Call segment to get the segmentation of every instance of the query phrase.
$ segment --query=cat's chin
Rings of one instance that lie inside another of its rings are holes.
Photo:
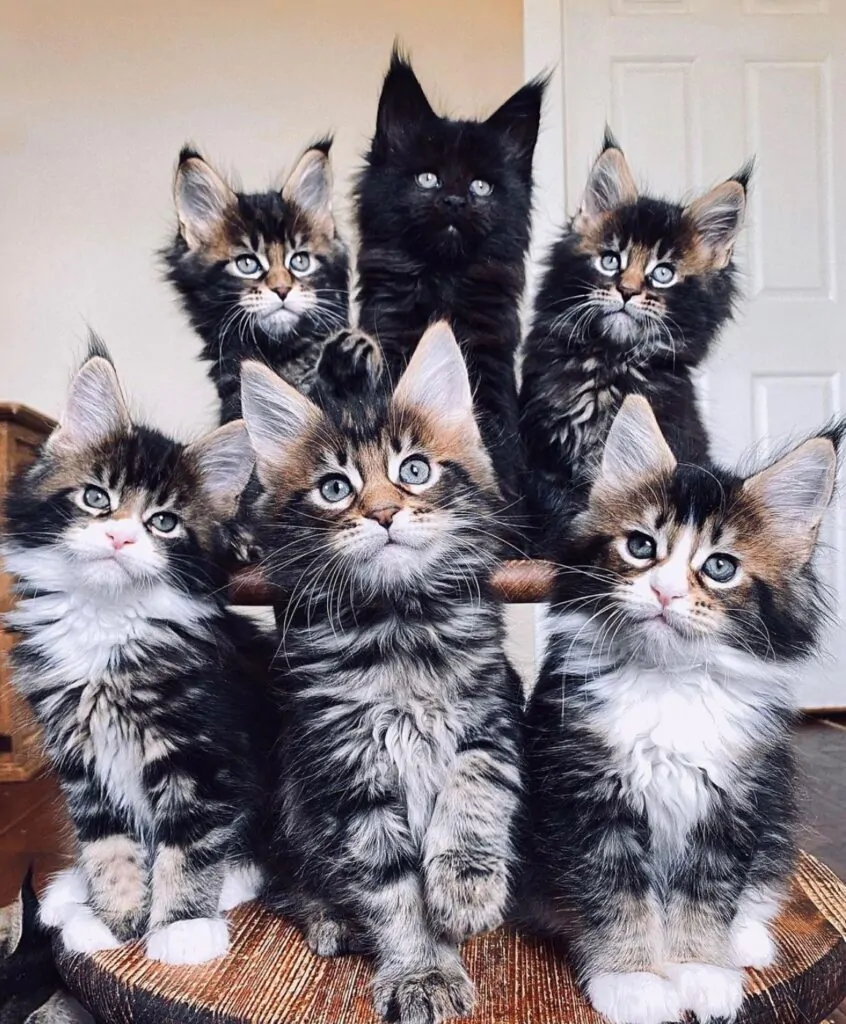
[[[283,338],[294,331],[301,318],[301,314],[284,308],[279,308],[259,317],[258,322],[263,331],[271,337],[278,339]]]

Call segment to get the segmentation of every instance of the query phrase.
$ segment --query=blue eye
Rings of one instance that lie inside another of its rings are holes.
[[[430,479],[431,473],[431,468],[429,463],[423,456],[410,456],[403,461],[399,468],[399,480],[403,483],[413,485],[426,483]]]
[[[493,186],[488,182],[482,179],[474,179],[469,186],[471,193],[478,197],[485,197],[490,196],[493,190]]]
[[[339,502],[351,494],[353,488],[347,478],[341,475],[333,475],[324,479],[320,485],[320,493],[324,500],[333,503]]]
[[[82,493],[82,502],[87,507],[97,511],[109,511],[111,508],[111,500],[109,494],[102,488],[95,486],[87,486]]]
[[[415,176],[415,181],[421,188],[429,190],[441,187],[441,181],[435,172],[426,171],[420,173]]]
[[[732,556],[725,554],[712,554],[702,565],[702,573],[716,583],[727,583],[735,578],[739,570],[739,561]]]
[[[653,283],[660,287],[667,287],[674,283],[676,278],[676,273],[673,267],[667,263],[662,263],[655,266],[651,272],[650,277]]]
[[[598,269],[603,273],[609,275],[617,273],[621,267],[621,259],[618,253],[611,251],[605,251],[597,259],[596,264]]]
[[[179,520],[178,516],[170,512],[159,512],[150,517],[147,521],[147,525],[151,527],[157,532],[166,534],[171,533],[176,529],[179,524]]]
[[[651,560],[655,558],[657,548],[653,538],[641,532],[635,531],[628,536],[627,541],[627,551],[635,558],[641,560]]]
[[[312,257],[308,252],[302,251],[298,251],[291,256],[288,264],[291,271],[296,274],[306,274],[312,267]]]
[[[263,268],[260,262],[256,256],[252,254],[241,254],[234,259],[234,265],[237,272],[244,276],[254,276],[261,272]]]

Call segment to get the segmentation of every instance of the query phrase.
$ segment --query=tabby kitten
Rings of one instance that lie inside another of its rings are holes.
[[[348,255],[337,233],[332,210],[332,183],[328,156],[332,140],[324,140],[305,151],[281,191],[249,194],[234,191],[199,154],[189,148],[182,149],[173,189],[179,228],[171,246],[163,251],[167,276],[178,292],[192,324],[205,343],[201,357],[209,363],[208,372],[217,389],[221,404],[221,424],[240,417],[240,363],[246,358],[259,359],[296,386],[306,386],[313,379],[325,339],[348,324]]]
[[[531,928],[569,939],[580,979],[593,1006],[616,1024],[663,1024],[694,1012],[701,1023],[734,1016],[743,1002],[743,967],[766,968],[777,956],[770,926],[787,889],[794,858],[795,797],[791,731],[795,707],[793,688],[798,663],[814,654],[823,613],[822,590],[811,564],[820,523],[831,498],[843,428],[819,434],[747,478],[677,462],[645,398],[630,395],[613,422],[587,508],[578,518],[562,557],[565,564],[551,608],[548,652],[527,715],[528,810],[519,914]]]
[[[65,413],[34,465],[12,484],[6,502],[5,568],[17,578],[18,605],[5,619],[19,639],[12,653],[13,682],[28,700],[43,730],[47,754],[59,776],[78,839],[78,866],[56,877],[43,903],[42,920],[60,930],[67,949],[86,953],[144,935],[148,956],[171,963],[199,963],[227,952],[227,924],[220,911],[254,894],[258,874],[253,862],[261,797],[260,766],[269,747],[269,715],[262,702],[261,680],[273,648],[252,626],[224,608],[225,578],[212,560],[215,521],[231,514],[255,461],[242,423],[229,424],[187,447],[131,421],[115,371],[102,349],[95,348],[72,382]]]
[[[265,491],[265,546],[271,580],[292,596],[283,617],[281,654],[286,672],[279,778],[278,877],[299,880],[300,894],[277,897],[276,907],[299,921],[313,950],[330,956],[354,945],[375,956],[374,1003],[379,1015],[407,1024],[429,1024],[470,1012],[474,992],[456,947],[459,941],[501,922],[512,876],[512,822],[521,786],[519,741],[520,683],[504,654],[502,609],[488,589],[488,576],[500,553],[494,533],[499,499],[493,471],[474,420],[470,386],[459,348],[446,323],[428,330],[389,400],[377,398],[352,410],[325,402],[321,409],[257,363],[244,364],[242,384],[243,409]]]
[[[524,287],[524,262],[529,240],[533,154],[538,131],[545,80],[539,79],[524,86],[485,121],[453,120],[435,115],[409,63],[395,50],[380,96],[376,129],[356,191],[360,245],[357,268],[361,328],[381,342],[391,379],[397,381],[425,328],[438,318],[450,321],[467,361],[481,432],[509,502],[516,497],[522,461],[518,441],[515,353],[520,339],[519,306]]]
[[[591,172],[580,209],[549,253],[534,308],[523,360],[520,422],[530,476],[531,509],[539,518],[562,515],[562,500],[580,500],[613,419],[627,394],[641,394],[648,399],[671,448],[681,461],[703,462],[708,456],[708,438],[697,407],[692,371],[705,359],[719,331],[731,317],[737,289],[732,251],[743,221],[751,165],[686,206],[639,193],[625,157],[609,132]]]

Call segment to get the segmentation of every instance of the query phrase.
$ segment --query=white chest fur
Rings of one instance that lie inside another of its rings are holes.
[[[621,781],[624,794],[634,807],[647,815],[655,841],[670,847],[682,842],[690,829],[708,815],[715,790],[729,790],[739,782],[739,774],[751,747],[767,733],[768,709],[754,704],[742,686],[732,685],[730,680],[715,680],[703,667],[677,673],[631,666],[621,668],[587,685],[603,702],[589,715],[589,724],[613,752],[612,771]]]

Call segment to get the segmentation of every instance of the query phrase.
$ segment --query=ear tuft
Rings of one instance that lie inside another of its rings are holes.
[[[207,162],[192,149],[183,148],[174,183],[174,200],[178,216],[180,232],[191,249],[201,248],[213,242],[229,212],[237,206],[236,194]]]
[[[772,519],[777,531],[797,543],[803,557],[810,559],[821,522],[833,496],[837,470],[837,442],[829,432],[804,442],[766,468],[745,481],[742,489],[761,504]]]
[[[112,438],[117,434],[131,429],[131,421],[123,392],[113,365],[100,341],[101,350],[86,360],[71,382],[65,407],[58,426],[49,439],[49,447],[54,450],[76,450],[92,446]]]
[[[323,416],[317,406],[261,363],[249,360],[241,366],[241,399],[244,421],[257,457],[257,468],[261,479],[264,467],[282,464],[289,447]]]
[[[676,460],[663,435],[648,401],[641,396],[630,395],[624,401],[613,422],[605,443],[600,467],[595,486],[599,490],[617,492],[628,489],[643,479],[672,473],[676,466]]]
[[[609,129],[606,127],[603,149],[591,169],[577,220],[591,221],[622,206],[635,202],[638,196],[638,189],[633,175],[626,159]]]
[[[394,392],[393,401],[398,404],[423,410],[442,424],[473,420],[473,400],[465,361],[450,325],[445,321],[439,321],[428,328],[418,344]]]
[[[544,94],[552,75],[548,73],[536,77],[522,87],[499,107],[487,120],[486,124],[506,138],[510,143],[524,179],[531,178],[533,155],[537,140],[540,124]]]
[[[687,213],[707,250],[718,268],[726,266],[732,254],[732,250],[743,223],[746,205],[746,187],[744,182],[734,178],[717,186],[688,206]]]
[[[221,426],[188,447],[187,453],[196,460],[204,490],[212,502],[217,513],[223,517],[229,517],[235,513],[240,497],[250,478],[255,462],[255,454],[243,420],[236,420]]]
[[[331,146],[331,140],[323,140],[309,148],[301,157],[281,190],[283,200],[296,206],[304,213],[329,237],[334,237],[334,223],[332,213],[332,177],[328,154]]]
[[[384,79],[378,106],[376,130],[373,142],[374,150],[380,152],[400,143],[412,132],[428,121],[437,117],[426,96],[406,55],[395,45],[391,57],[389,69]]]

